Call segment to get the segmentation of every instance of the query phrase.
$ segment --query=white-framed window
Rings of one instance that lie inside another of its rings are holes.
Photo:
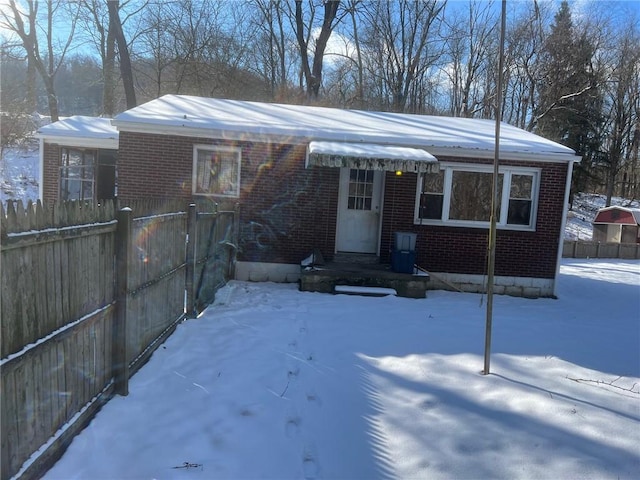
[[[374,182],[374,171],[368,170],[350,169],[349,186],[349,191],[347,205],[348,210],[372,210],[372,205]]]
[[[60,200],[65,201],[75,200],[88,201],[114,199],[117,193],[116,169],[117,159],[117,150],[111,149],[92,149],[73,147],[62,147],[60,151],[61,155],[60,178]]]
[[[416,224],[446,225],[485,228],[489,226],[491,210],[491,195],[493,179],[493,165],[456,164],[443,162],[438,172],[421,174],[418,180],[414,219]],[[537,207],[540,173],[540,169],[520,167],[503,166],[499,168],[497,222],[498,228],[520,230],[534,230]]]
[[[61,149],[60,186],[60,200],[65,201],[75,200],[88,201],[94,201],[96,157],[96,150],[91,150],[65,147]]]
[[[194,145],[193,177],[192,181],[193,195],[235,197],[240,197],[240,179],[241,149],[233,147],[202,145]]]

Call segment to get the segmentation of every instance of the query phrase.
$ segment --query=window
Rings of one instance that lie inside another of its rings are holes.
[[[489,166],[468,165],[443,163],[439,172],[422,174],[418,183],[418,195],[416,199],[416,224],[441,224],[478,227],[487,227],[490,221],[491,209],[491,197],[493,178],[493,168]],[[539,179],[539,169],[504,166],[499,169],[498,187],[497,223],[500,228],[531,230],[535,229],[535,216],[536,198]]]
[[[444,192],[444,170],[440,170],[432,174],[423,175],[422,190],[420,197],[420,211],[419,218],[426,219],[441,219],[443,206]]]
[[[194,146],[193,191],[194,195],[239,197],[241,151],[237,148],[228,147],[208,146]]]
[[[60,200],[64,201],[75,200],[90,201],[112,199],[116,196],[116,174],[117,150],[109,149],[87,149],[64,147],[61,151],[60,184]]]
[[[511,178],[510,193],[508,207],[507,224],[512,225],[523,225],[528,226],[530,223],[533,199],[533,175],[512,174]]]
[[[60,168],[60,199],[64,201],[71,200],[81,200],[94,201],[96,151],[68,148],[63,148],[61,157],[62,165]]]
[[[374,177],[374,172],[370,170],[366,170],[350,169],[349,188],[348,205],[348,209],[355,210],[371,210],[372,206],[373,187]]]

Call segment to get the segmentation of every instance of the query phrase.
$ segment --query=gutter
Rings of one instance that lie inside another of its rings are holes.
[[[41,143],[41,151],[44,143],[62,145],[72,147],[96,148],[111,149],[119,149],[119,138],[115,137],[101,138],[77,136],[55,136],[36,134],[36,138],[39,138]]]
[[[44,188],[43,184],[44,174],[44,139],[40,136],[39,143],[39,176],[38,197],[41,202],[43,202],[43,198]]]
[[[574,163],[579,163],[581,160],[574,160],[569,163],[567,169],[567,177],[565,187],[565,192],[563,209],[561,225],[559,238],[558,251],[556,265],[556,271],[554,281],[553,290],[552,295],[557,298],[558,280],[563,252],[564,234],[566,226],[569,204],[569,199],[572,176]]]

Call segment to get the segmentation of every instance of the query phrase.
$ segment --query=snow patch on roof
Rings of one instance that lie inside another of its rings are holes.
[[[175,95],[166,95],[117,115],[113,123],[122,131],[146,131],[184,135],[203,135],[222,138],[249,139],[259,136],[275,136],[288,138],[293,142],[317,140],[340,142],[385,144],[398,146],[446,149],[453,155],[460,149],[488,152],[494,150],[495,122],[490,120],[351,110],[310,106],[276,104]],[[501,127],[500,149],[502,154],[525,154],[575,160],[575,152],[569,148],[513,126],[503,123]]]
[[[111,123],[111,119],[107,118],[83,116],[72,116],[58,121],[42,127],[38,129],[36,136],[40,138],[75,138],[84,139],[88,138],[95,139],[112,139],[117,140],[119,136],[119,132]]]
[[[364,144],[340,142],[318,142],[314,141],[309,144],[309,154],[330,155],[335,155],[349,157],[370,158],[374,159],[378,158],[395,159],[415,160],[431,162],[436,162],[438,159],[426,151],[421,149],[402,147],[385,146],[373,144]]]

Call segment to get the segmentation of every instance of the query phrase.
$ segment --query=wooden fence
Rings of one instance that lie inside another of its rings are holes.
[[[568,258],[609,258],[632,259],[640,259],[640,244],[605,243],[589,241],[575,241],[565,240],[563,244],[563,257]]]
[[[162,342],[189,313],[201,311],[233,270],[237,212],[208,212],[199,215],[194,208],[151,208],[149,203],[117,211],[112,204],[95,207],[75,203],[46,209],[41,204],[0,210],[2,272],[0,361],[2,389],[1,422],[1,478],[36,478],[58,458],[72,439],[114,393],[127,394],[129,377],[138,370]],[[202,278],[200,284],[207,285],[199,296],[188,276]],[[202,232],[195,242],[186,243],[189,230]],[[199,304],[185,305],[185,296]],[[134,219],[136,211],[146,213]]]

